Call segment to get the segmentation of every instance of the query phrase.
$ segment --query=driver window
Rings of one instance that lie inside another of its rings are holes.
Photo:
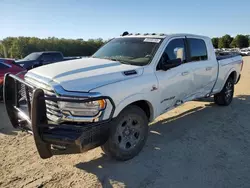
[[[168,62],[166,61],[177,59],[181,59],[183,63],[184,61],[185,63],[186,57],[185,52],[185,48],[184,39],[172,39],[174,40],[170,41],[162,55],[160,63],[161,62]]]

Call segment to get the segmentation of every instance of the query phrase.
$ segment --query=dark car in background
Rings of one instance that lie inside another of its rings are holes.
[[[62,61],[74,59],[79,58],[77,57],[64,57],[62,53],[58,51],[45,51],[43,52],[34,52],[28,55],[24,58],[16,61],[16,63],[23,67],[24,68],[28,70],[32,69],[33,68],[48,64]]]
[[[3,96],[3,89],[4,75],[7,73],[15,74],[19,76],[19,77],[23,79],[24,78],[24,74],[27,72],[26,69],[25,69],[19,65],[15,63],[16,62],[12,59],[0,58],[0,100],[2,100]]]

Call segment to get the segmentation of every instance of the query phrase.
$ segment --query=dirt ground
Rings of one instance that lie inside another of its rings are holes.
[[[133,159],[125,162],[117,162],[105,156],[99,147],[86,153],[73,155],[55,156],[49,159],[45,160],[40,159],[36,150],[32,136],[23,132],[12,129],[4,110],[4,105],[0,103],[0,187],[81,187],[85,188],[90,187],[194,187],[202,188],[209,187],[230,187],[234,188],[245,187],[250,187],[250,69],[250,57],[244,59],[245,63],[241,81],[235,88],[235,96],[232,104],[227,107],[221,107],[214,105],[211,98],[203,102],[190,102],[158,118],[157,121],[150,126],[150,134],[146,145],[141,153]]]

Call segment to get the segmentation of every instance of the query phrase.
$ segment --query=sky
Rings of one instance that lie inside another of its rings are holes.
[[[213,37],[228,34],[235,36],[237,34],[250,34],[250,0],[233,1],[227,0],[187,0],[175,0],[128,0],[124,1],[118,0],[32,0],[0,0],[0,39],[10,36],[33,36],[43,38],[49,37],[68,38],[76,39],[81,37],[85,40],[92,38],[99,38],[108,39],[120,35],[123,31],[128,31],[132,33],[186,33],[199,34]]]

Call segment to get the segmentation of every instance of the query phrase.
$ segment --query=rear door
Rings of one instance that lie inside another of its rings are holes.
[[[216,60],[212,58],[212,53],[214,53],[213,48],[210,49],[210,46],[209,41],[203,40],[205,39],[200,38],[188,37],[187,35],[187,40],[189,52],[189,58],[188,62],[191,66],[193,78],[193,83],[194,89],[190,96],[187,96],[187,100],[191,100],[197,98],[203,97],[210,93],[213,86],[216,80],[217,74],[218,64]]]

